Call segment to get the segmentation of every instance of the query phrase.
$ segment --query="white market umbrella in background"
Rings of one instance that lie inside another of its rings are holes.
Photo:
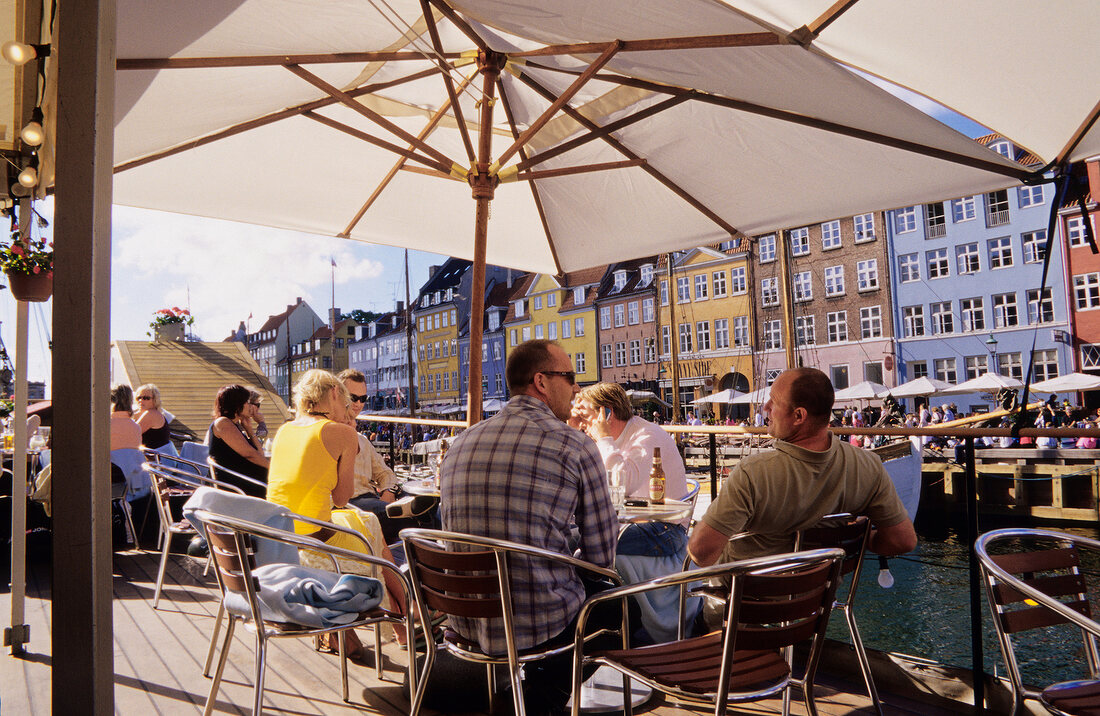
[[[730,401],[731,404],[747,404],[758,405],[767,402],[770,396],[770,386],[766,386],[757,390],[739,396]]]
[[[495,398],[483,401],[482,408],[483,412],[499,412],[505,404],[505,401]]]
[[[889,395],[895,398],[905,398],[925,396],[937,394],[954,387],[952,384],[936,379],[922,376],[892,388],[888,388],[878,394],[881,399]]]
[[[1075,372],[1031,384],[1031,392],[1036,393],[1063,393],[1093,390],[1100,387],[1100,376]]]
[[[746,394],[732,389],[725,389],[714,394],[710,395],[691,401],[692,405],[701,405],[709,403],[728,404],[734,403],[735,398]]]
[[[955,395],[980,392],[989,392],[994,393],[1004,388],[1015,389],[1023,388],[1024,382],[1009,376],[1003,376],[989,372],[983,374],[945,390],[940,391],[940,395]]]
[[[862,381],[862,382],[836,392],[834,397],[836,401],[859,400],[868,400],[878,398],[880,393],[887,390],[886,386],[872,381]]]

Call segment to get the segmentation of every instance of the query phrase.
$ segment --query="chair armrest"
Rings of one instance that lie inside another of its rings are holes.
[[[219,481],[209,476],[195,474],[163,464],[156,465],[146,462],[141,466],[146,472],[157,473],[170,480],[193,488],[204,487],[210,487],[243,495],[245,493],[239,487]]]
[[[690,552],[686,552],[682,565],[682,571],[686,571],[694,564]],[[742,532],[731,535],[728,541],[733,541],[747,537],[751,535],[751,532]]]
[[[376,557],[370,544],[366,537],[357,531],[347,527],[330,522],[308,517],[294,512],[287,511],[287,514],[292,520],[317,527],[323,529],[327,528],[335,532],[346,534],[354,538],[363,544],[366,550],[367,554]],[[327,545],[331,549],[342,549]]]
[[[223,466],[218,463],[211,457],[207,459],[207,463],[213,475],[215,469],[219,471],[227,473],[241,480],[266,489],[267,483]]]

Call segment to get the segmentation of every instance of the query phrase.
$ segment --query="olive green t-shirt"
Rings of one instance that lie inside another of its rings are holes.
[[[811,451],[777,439],[774,450],[754,455],[742,460],[727,479],[716,501],[711,504],[701,520],[726,536],[746,532],[750,535],[729,542],[723,549],[721,562],[776,554],[792,551],[796,532],[816,525],[824,515],[845,512],[868,516],[874,526],[889,527],[900,523],[909,517],[879,456],[832,436],[831,446],[824,452]]]

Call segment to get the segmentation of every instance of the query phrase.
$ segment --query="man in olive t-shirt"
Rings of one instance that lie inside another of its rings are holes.
[[[834,437],[827,428],[835,395],[830,381],[822,371],[812,368],[799,368],[783,372],[773,384],[763,410],[769,414],[769,434],[776,439],[775,450],[755,455],[741,461],[692,533],[687,550],[696,564],[705,565],[791,551],[795,532],[816,525],[824,515],[843,512],[869,516],[874,527],[870,548],[885,557],[911,551],[916,545],[916,532],[878,456]],[[731,541],[730,536],[745,532],[749,535]]]

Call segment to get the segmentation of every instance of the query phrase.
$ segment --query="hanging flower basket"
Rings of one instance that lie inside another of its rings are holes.
[[[29,302],[43,302],[48,300],[52,294],[52,271],[35,274],[29,274],[13,272],[6,272],[7,282],[12,294],[18,300]]]

